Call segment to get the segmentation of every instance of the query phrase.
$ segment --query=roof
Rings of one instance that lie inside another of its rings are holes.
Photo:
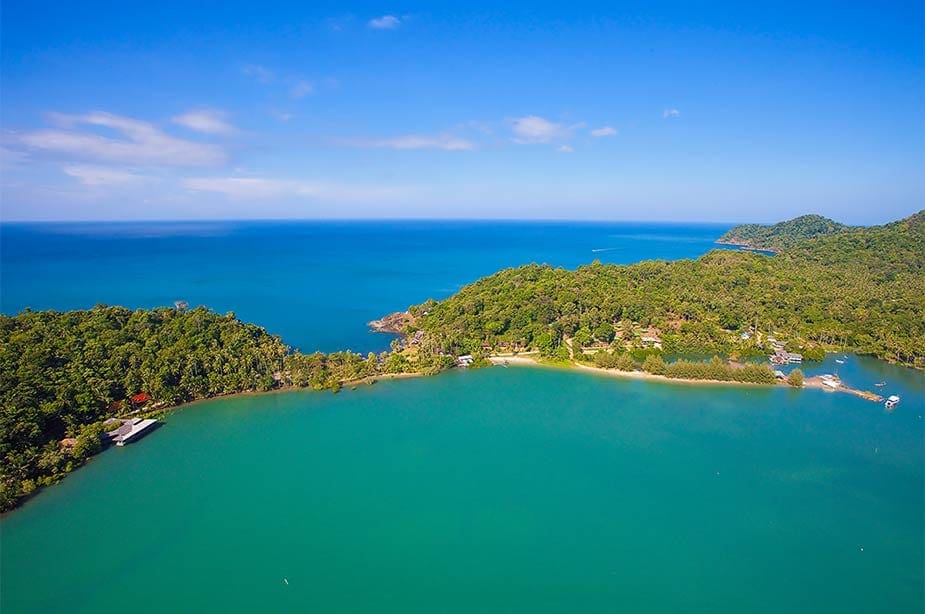
[[[151,400],[151,396],[144,392],[136,394],[129,398],[134,403],[144,403]]]

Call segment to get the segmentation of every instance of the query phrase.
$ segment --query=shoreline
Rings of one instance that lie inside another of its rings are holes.
[[[153,408],[148,411],[139,411],[131,417],[154,417],[165,423],[168,416],[175,411],[187,409],[209,401],[231,399],[239,397],[250,397],[302,391],[307,392],[326,392],[337,393],[330,389],[315,390],[309,387],[286,386],[263,391],[253,390],[223,394],[219,394],[183,402],[179,404],[166,407]],[[4,519],[23,507],[27,502],[37,496],[46,489],[54,486],[60,481],[92,462],[96,457],[110,449],[114,445],[104,440],[102,449],[84,460],[84,462],[62,475],[59,481],[38,487],[32,492],[20,498],[15,506],[0,513],[0,520]],[[424,373],[398,373],[370,376],[355,380],[349,380],[341,383],[342,389],[347,386],[372,385],[379,381],[407,379],[425,377]]]
[[[560,368],[569,370],[575,369],[610,377],[646,381],[668,383],[677,383],[687,385],[719,385],[768,388],[809,389],[821,390],[827,392],[840,392],[850,394],[869,401],[879,402],[883,399],[878,395],[846,386],[842,384],[835,388],[824,385],[819,377],[806,377],[802,386],[798,387],[791,386],[784,380],[778,380],[773,383],[742,382],[727,380],[680,378],[670,378],[666,376],[648,373],[640,370],[628,371],[623,371],[582,364],[574,361],[562,365],[546,364],[532,358],[524,356],[509,356],[497,355],[487,358],[494,365],[514,364],[531,367]],[[878,398],[873,398],[866,395],[872,395]]]
[[[565,363],[545,363],[537,360],[538,352],[529,352],[524,354],[512,355],[498,354],[486,358],[494,366],[520,365],[525,367],[581,371],[602,376],[647,382],[676,383],[682,385],[718,385],[744,387],[803,389],[814,389],[829,392],[842,392],[871,401],[876,400],[867,396],[874,394],[841,385],[835,389],[825,385],[818,376],[807,377],[801,387],[794,387],[781,380],[766,384],[762,383],[724,380],[681,378],[671,378],[639,370],[623,371],[582,364],[571,360]],[[215,395],[184,402],[176,405],[138,412],[139,416],[157,417],[164,420],[175,411],[185,409],[208,401],[294,392],[329,392],[336,394],[345,387],[355,388],[361,385],[372,385],[379,381],[398,380],[426,377],[425,373],[396,373],[377,375],[341,382],[341,389],[337,391],[326,388],[318,390],[308,387],[287,386],[263,391],[254,390]],[[6,518],[47,488],[56,484],[52,483],[38,488],[24,497],[12,508],[0,513],[0,519]],[[103,449],[88,458],[80,465],[63,475],[61,479],[92,462],[95,457],[109,449],[112,445],[104,445]],[[883,401],[878,395],[877,401]]]
[[[355,387],[361,385],[372,385],[379,381],[425,377],[425,373],[397,373],[395,374],[382,374],[341,382],[341,390],[336,392],[327,387],[317,391],[310,387],[287,386],[264,390],[251,390],[210,396],[192,400],[168,407],[153,409],[149,412],[141,411],[139,415],[154,416],[163,415],[192,405],[214,400],[241,397],[259,396],[301,391],[312,392],[329,392],[335,395],[347,387]]]
[[[777,382],[770,384],[724,380],[681,378],[670,378],[666,376],[653,374],[641,370],[624,371],[587,365],[572,361],[561,365],[545,364],[534,359],[521,356],[515,357],[493,356],[488,359],[495,365],[501,365],[506,361],[511,364],[516,364],[533,367],[561,368],[568,370],[575,369],[605,376],[627,379],[668,383],[677,383],[689,385],[725,385],[772,388],[781,386],[793,388],[784,382]]]

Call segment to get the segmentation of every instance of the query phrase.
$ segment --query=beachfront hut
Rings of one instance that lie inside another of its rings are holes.
[[[133,405],[136,406],[142,405],[149,402],[151,399],[150,395],[144,392],[141,392],[130,397],[130,400]]]

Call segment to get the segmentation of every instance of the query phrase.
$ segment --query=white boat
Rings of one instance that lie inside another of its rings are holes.
[[[836,359],[835,362],[838,364],[844,364],[845,362],[845,361],[840,359]]]
[[[885,409],[893,409],[900,401],[900,397],[896,395],[892,395],[885,401]]]

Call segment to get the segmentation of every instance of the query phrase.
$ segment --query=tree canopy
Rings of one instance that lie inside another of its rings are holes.
[[[774,256],[731,250],[714,250],[695,260],[647,261],[629,265],[605,265],[597,262],[571,270],[536,264],[506,269],[467,286],[445,301],[431,301],[411,310],[419,316],[413,326],[424,330],[436,350],[457,354],[476,352],[482,349],[534,349],[551,356],[567,337],[584,346],[592,339],[622,350],[657,347],[670,354],[766,355],[777,341],[809,357],[820,357],[825,349],[849,350],[920,368],[925,365],[925,216],[923,211],[901,221],[877,227],[848,229],[802,241]]]

